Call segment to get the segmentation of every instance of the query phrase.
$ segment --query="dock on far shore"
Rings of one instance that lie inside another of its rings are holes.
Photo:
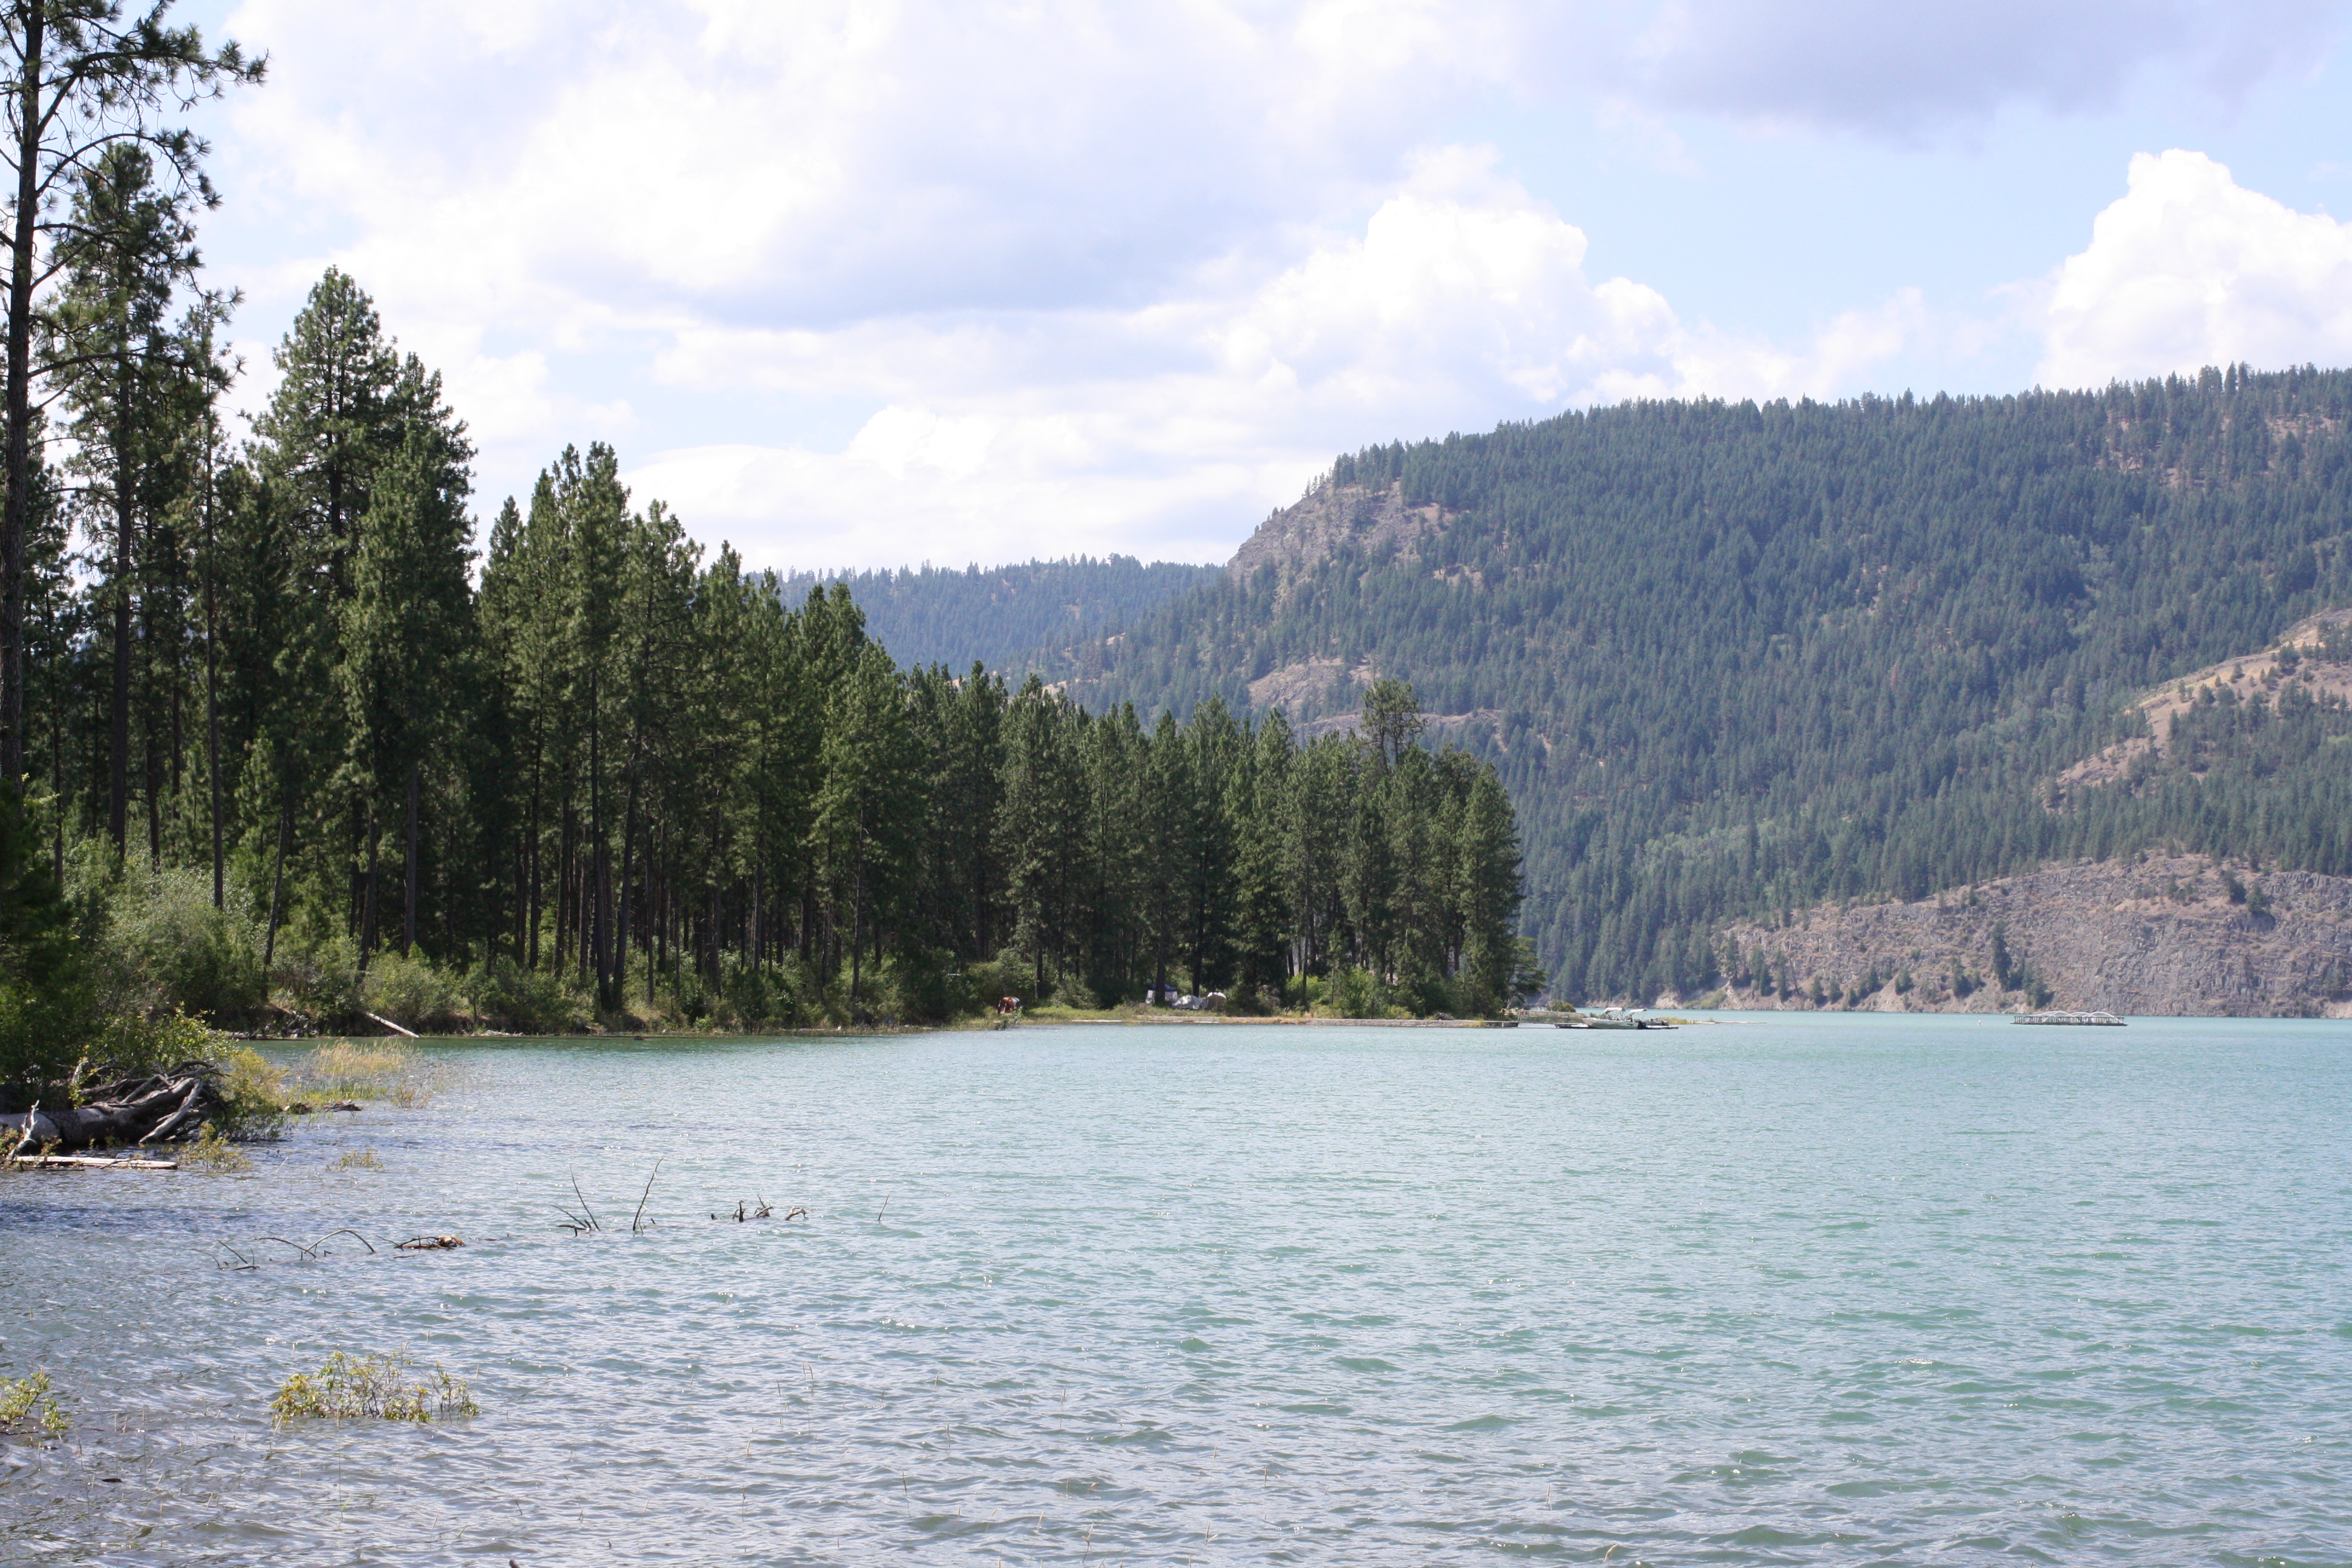
[[[2114,1014],[2103,1011],[2043,1011],[2017,1015],[2011,1020],[2020,1025],[2125,1026],[2126,1021]]]

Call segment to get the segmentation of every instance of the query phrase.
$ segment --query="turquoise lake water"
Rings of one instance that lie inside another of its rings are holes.
[[[2352,1550],[2352,1024],[2141,1019],[2126,1029],[2019,1029],[1989,1018],[1783,1016],[1668,1033],[1114,1026],[919,1037],[689,1044],[565,1042],[446,1047],[467,1079],[425,1109],[322,1119],[257,1155],[252,1174],[21,1173],[0,1179],[0,1376],[47,1368],[78,1423],[58,1448],[0,1445],[0,1560],[120,1564],[1117,1563],[2346,1563]],[[269,1425],[271,1390],[333,1349],[404,1351],[468,1379],[480,1415],[434,1426]],[[383,1243],[426,1230],[466,1237],[456,1253],[369,1256],[346,1237],[314,1262],[257,1237],[311,1237],[345,1225]],[[610,1232],[576,1237],[557,1227],[573,1173]],[[708,1217],[757,1197],[806,1218],[736,1224]],[[625,1226],[657,1158],[646,1235]],[[327,1168],[365,1148],[382,1170]],[[263,1266],[224,1270],[226,1242]]]

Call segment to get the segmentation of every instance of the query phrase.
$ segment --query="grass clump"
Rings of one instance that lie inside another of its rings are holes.
[[[37,1373],[28,1378],[0,1380],[0,1435],[19,1436],[37,1435],[42,1440],[55,1440],[67,1431],[70,1424],[67,1412],[51,1392],[47,1373]]]
[[[373,1149],[348,1152],[331,1163],[329,1168],[339,1171],[367,1170],[382,1170],[384,1164]]]
[[[254,1168],[252,1160],[220,1132],[218,1128],[208,1123],[196,1140],[182,1147],[175,1156],[183,1167],[224,1174],[249,1172]]]
[[[270,1411],[278,1424],[305,1419],[340,1420],[370,1418],[422,1423],[478,1414],[467,1384],[435,1363],[428,1375],[417,1374],[406,1355],[353,1356],[336,1351],[316,1374],[296,1373],[286,1379],[271,1400]]]
[[[289,1097],[284,1071],[249,1047],[240,1047],[218,1058],[223,1072],[220,1086],[222,1102],[213,1122],[218,1132],[228,1139],[249,1141],[274,1138],[283,1130]]]
[[[452,1065],[428,1057],[405,1042],[388,1040],[339,1040],[317,1047],[289,1067],[288,1080],[302,1098],[314,1100],[379,1100],[409,1109],[422,1108],[455,1081],[458,1074]]]

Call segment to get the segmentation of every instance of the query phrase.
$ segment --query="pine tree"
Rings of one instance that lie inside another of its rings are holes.
[[[402,449],[370,476],[370,504],[359,521],[351,570],[352,592],[340,615],[336,677],[350,741],[344,773],[367,827],[365,888],[361,929],[362,963],[376,944],[383,901],[380,876],[382,833],[395,815],[402,826],[402,911],[399,947],[405,955],[417,940],[424,775],[429,759],[443,758],[472,684],[465,667],[472,656],[473,601],[468,581],[470,520],[464,510],[468,479],[428,431],[412,431]]]
[[[66,196],[93,175],[102,161],[136,151],[166,173],[170,192],[205,207],[217,201],[201,168],[206,143],[170,118],[177,111],[233,84],[260,81],[264,62],[246,59],[235,42],[207,51],[197,30],[163,25],[170,0],[159,0],[125,16],[121,0],[8,0],[0,8],[0,75],[5,76],[9,129],[5,147],[15,181],[7,191],[5,432],[0,449],[0,791],[20,791],[24,771],[25,623],[28,540],[37,489],[35,384],[58,367],[36,353],[37,291],[66,237],[86,250],[118,237],[105,229],[78,226]]]
[[[835,899],[849,916],[845,932],[836,916],[835,930],[848,938],[845,955],[850,973],[849,1005],[853,1011],[862,1006],[866,941],[879,948],[898,895],[909,877],[905,854],[913,840],[920,752],[909,721],[903,679],[883,649],[864,646],[826,706],[822,781],[813,833],[830,864]]]
[[[181,193],[157,188],[153,159],[136,142],[123,142],[104,153],[84,171],[73,195],[74,226],[59,248],[64,284],[46,322],[45,357],[64,391],[77,447],[76,465],[87,478],[91,531],[110,539],[105,583],[111,621],[108,825],[118,856],[126,848],[134,691],[143,661],[133,632],[142,606],[152,628],[157,607],[141,588],[164,592],[177,552],[164,552],[165,572],[147,571],[146,550],[184,479],[180,466],[194,384],[209,380],[210,356],[178,332],[172,313],[174,292],[198,270],[191,218]],[[150,861],[161,860],[160,813],[152,769],[146,791],[151,826]],[[169,625],[178,606],[165,604],[161,620]],[[208,384],[197,395],[208,407]]]

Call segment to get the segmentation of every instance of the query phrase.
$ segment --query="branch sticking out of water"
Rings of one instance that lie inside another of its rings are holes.
[[[345,1227],[327,1233],[307,1247],[279,1237],[268,1236],[258,1237],[259,1241],[275,1242],[291,1248],[304,1258],[315,1259],[321,1256],[324,1244],[339,1236],[348,1236],[359,1240],[372,1256],[376,1250],[365,1237],[354,1230]]]
[[[637,1234],[645,1227],[642,1223],[645,1205],[649,1197],[651,1187],[663,1163],[663,1159],[657,1159],[653,1171],[649,1175],[635,1215],[633,1218],[631,1234]]]
[[[603,1228],[594,1216],[581,1192],[575,1172],[572,1176],[572,1185],[579,1206],[577,1212],[566,1208],[559,1203],[553,1205],[565,1216],[565,1226],[576,1235],[599,1231]]]

